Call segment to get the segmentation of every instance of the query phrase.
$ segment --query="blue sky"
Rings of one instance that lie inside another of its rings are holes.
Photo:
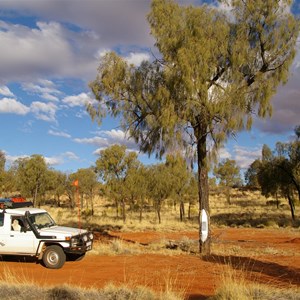
[[[145,16],[149,10],[150,1],[141,0],[0,0],[0,150],[5,152],[8,166],[17,158],[38,154],[43,155],[49,165],[56,169],[68,172],[74,172],[80,168],[85,168],[94,164],[98,157],[99,150],[116,143],[125,144],[129,149],[138,150],[137,146],[125,137],[116,119],[106,118],[101,126],[92,122],[85,109],[85,103],[95,101],[88,87],[88,83],[95,78],[99,57],[108,50],[116,50],[132,63],[138,64],[144,59],[150,59],[154,45]],[[292,136],[294,127],[300,124],[300,55],[299,51],[292,66],[290,80],[284,87],[280,87],[273,101],[274,110],[272,119],[256,120],[251,131],[239,133],[235,139],[231,139],[220,152],[220,158],[234,158],[242,168],[246,168],[253,160],[259,156],[264,142],[273,148],[277,141],[288,141]],[[139,158],[144,164],[154,163],[155,159],[143,154],[139,154]],[[293,12],[299,15],[300,1],[294,1]],[[180,2],[192,4],[193,0]],[[300,50],[300,38],[296,47]]]

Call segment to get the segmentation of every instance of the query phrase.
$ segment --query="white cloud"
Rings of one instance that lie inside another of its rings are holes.
[[[48,129],[48,134],[55,136],[57,136],[67,138],[71,138],[71,135],[64,132],[55,131],[50,129],[49,131]]]
[[[52,81],[48,80],[40,80],[39,79],[38,84],[30,83],[23,83],[22,85],[22,89],[27,92],[31,94],[38,95],[42,98],[47,100],[56,102],[60,99],[58,99],[57,95],[63,94],[57,89],[56,89],[55,85]]]
[[[261,148],[252,148],[239,146],[235,146],[234,149],[233,157],[237,163],[237,164],[240,168],[244,169],[248,168],[253,161],[261,157]]]
[[[100,147],[105,147],[109,146],[107,139],[100,137],[93,137],[91,138],[75,138],[74,141],[81,144],[89,144],[94,145]]]
[[[226,148],[222,148],[218,151],[218,155],[221,160],[224,159],[230,159],[232,155],[230,153]]]
[[[52,1],[54,0],[32,1],[8,0],[10,1],[0,1],[0,10],[11,12],[15,10],[23,11],[23,14],[33,14],[40,19],[52,20],[61,23],[76,24],[80,29],[85,29],[84,34],[89,36],[90,39],[99,39],[105,47],[110,47],[110,45],[121,44],[133,45],[136,44],[144,44],[148,45],[152,42],[149,36],[149,27],[146,19],[146,15],[149,11],[150,7],[150,0],[139,1],[133,0],[126,0],[124,4],[119,1],[97,1],[93,0],[77,1],[72,1],[71,6],[69,0]]]
[[[8,97],[14,97],[14,95],[9,89],[7,86],[0,86],[0,95],[2,95]]]
[[[63,164],[64,162],[63,158],[58,156],[59,157],[55,157],[55,156],[53,157],[44,157],[45,161],[47,165],[52,166]]]
[[[62,156],[63,156],[70,160],[79,160],[79,157],[74,153],[70,151],[68,151],[62,154]]]
[[[100,49],[96,52],[95,57],[97,60],[98,60],[102,58],[108,53],[112,50],[109,49]]]
[[[90,97],[89,94],[85,93],[80,93],[82,94],[76,95],[68,96],[63,99],[62,98],[62,102],[66,104],[71,107],[80,106],[85,106],[86,104],[94,102],[95,100]]]
[[[60,165],[66,162],[66,160],[79,160],[79,157],[75,154],[72,152],[69,151],[62,153],[56,156],[49,157],[45,157],[45,160],[47,164],[51,166]]]
[[[128,139],[126,135],[122,130],[117,130],[113,129],[109,131],[99,131],[95,137],[89,138],[75,138],[74,141],[78,143],[94,145],[99,148],[94,152],[96,153],[100,152],[99,151],[99,150],[104,149],[114,144],[118,144],[126,146],[128,150],[136,151],[138,148],[136,144],[133,139]]]
[[[72,31],[56,22],[37,22],[36,28],[32,28],[20,25],[13,25],[0,21],[0,63],[1,67],[0,72],[0,80],[4,82],[33,79],[37,79],[48,76],[59,77],[63,76],[84,78],[89,79],[95,76],[97,64],[94,54],[99,45],[92,36],[81,32]]]
[[[31,112],[34,114],[37,119],[50,122],[54,122],[56,121],[55,117],[57,108],[57,106],[52,103],[45,103],[37,101],[32,103],[30,107]]]
[[[19,159],[31,157],[28,155],[24,155],[14,156],[10,155],[4,151],[5,153],[6,163],[10,166],[17,160]]]
[[[20,115],[25,115],[29,113],[30,111],[30,109],[26,106],[19,102],[15,99],[11,98],[4,98],[0,100],[0,113],[8,113]]]
[[[132,65],[139,66],[142,62],[143,61],[149,61],[150,59],[150,55],[147,53],[130,53],[129,56],[128,56],[125,58],[129,64],[134,64]]]

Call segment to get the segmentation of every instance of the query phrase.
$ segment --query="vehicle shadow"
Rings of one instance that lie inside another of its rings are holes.
[[[0,255],[0,262],[17,262],[30,263],[34,263],[39,264],[39,262],[35,257],[27,256],[17,255],[19,256],[7,255]]]
[[[204,258],[204,260],[213,263],[227,265],[236,270],[243,271],[245,274],[246,278],[254,278],[256,282],[264,282],[267,280],[262,278],[264,276],[268,276],[269,283],[270,282],[286,284],[292,284],[300,286],[300,269],[298,268],[283,266],[277,263],[258,260],[253,258],[237,256],[232,256],[212,255]]]

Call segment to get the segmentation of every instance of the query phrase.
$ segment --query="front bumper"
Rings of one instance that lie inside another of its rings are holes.
[[[93,244],[93,235],[91,232],[89,232],[75,236],[72,237],[70,241],[70,246],[64,249],[66,253],[79,254],[83,254],[87,252],[88,251],[92,250]]]

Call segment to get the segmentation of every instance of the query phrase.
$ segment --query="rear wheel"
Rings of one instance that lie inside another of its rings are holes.
[[[50,245],[52,246],[48,246],[45,251],[42,258],[44,265],[48,268],[53,269],[57,269],[61,268],[64,264],[66,260],[66,255],[61,247],[60,247],[56,245]]]

